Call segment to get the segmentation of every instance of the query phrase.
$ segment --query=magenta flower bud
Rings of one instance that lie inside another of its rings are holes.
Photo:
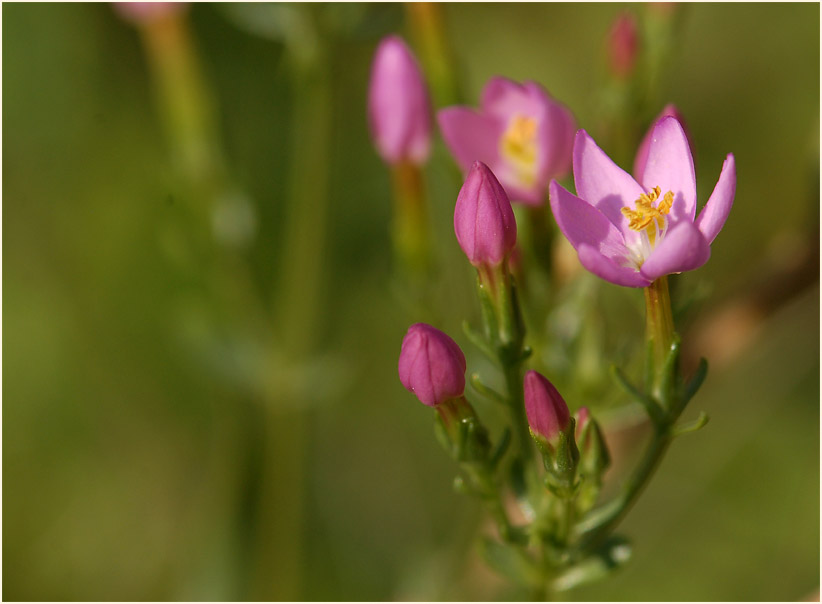
[[[585,407],[580,407],[582,408],[578,409],[575,415],[576,419],[575,436],[578,443],[583,432],[586,428],[591,418],[589,410]]]
[[[570,414],[566,403],[560,394],[550,381],[536,371],[531,370],[526,373],[524,379],[524,394],[526,414],[532,432],[537,439],[543,439],[554,445],[558,440],[560,433],[568,429],[570,422]]]
[[[473,165],[459,193],[455,207],[454,222],[455,233],[460,246],[474,267],[487,266],[492,267],[500,264],[515,248],[517,234],[515,217],[507,194],[495,176],[485,164],[477,161]]]
[[[624,79],[628,78],[633,72],[638,54],[639,42],[637,23],[634,17],[629,13],[622,13],[615,21],[609,33],[608,40],[609,61],[611,70],[617,78]]]
[[[422,323],[417,323],[410,326],[403,340],[398,365],[399,378],[407,390],[415,394],[423,404],[434,407],[455,398],[462,397],[465,387],[466,361],[461,349],[448,335],[429,325]]]
[[[368,116],[372,137],[379,153],[385,162],[392,165],[405,161],[419,165],[425,162],[429,156],[432,118],[430,98],[422,73],[413,55],[399,36],[390,36],[383,39],[377,48],[372,66],[368,102]]]
[[[113,9],[124,19],[136,24],[145,23],[159,18],[163,18],[177,13],[188,8],[187,3],[167,2],[113,2]]]

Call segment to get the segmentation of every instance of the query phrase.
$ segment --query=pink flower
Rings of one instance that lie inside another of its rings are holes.
[[[485,164],[476,161],[471,169],[458,195],[454,217],[454,228],[459,244],[473,266],[497,266],[511,253],[516,243],[517,229],[514,213],[505,191],[495,176]]]
[[[372,137],[379,153],[386,163],[391,164],[407,161],[420,165],[429,157],[432,119],[429,93],[420,69],[413,55],[401,38],[397,36],[390,36],[383,39],[377,48],[372,66],[368,100],[368,116]]]
[[[674,117],[664,117],[655,125],[640,183],[611,161],[583,129],[577,133],[574,146],[574,177],[578,197],[573,195],[554,181],[550,186],[551,208],[560,229],[576,250],[580,261],[589,271],[614,284],[632,287],[645,287],[661,276],[692,270],[701,266],[710,258],[710,245],[723,226],[733,204],[736,182],[734,155],[728,154],[715,188],[703,210],[696,219],[696,183],[692,157],[687,138],[681,124]]]
[[[461,106],[449,107],[438,112],[438,121],[445,141],[461,168],[466,172],[476,160],[487,164],[496,175],[512,200],[536,206],[543,203],[550,178],[565,176],[570,168],[573,133],[576,127],[573,116],[567,108],[550,97],[538,83],[528,81],[521,85],[501,77],[493,77],[483,89],[480,112]]]
[[[566,403],[560,394],[550,381],[536,371],[531,370],[526,373],[524,379],[524,396],[527,419],[532,432],[537,436],[554,443],[561,432],[568,428],[570,421],[570,414]]]
[[[434,407],[449,400],[460,397],[464,394],[466,362],[461,349],[448,335],[428,324],[418,323],[410,326],[403,340],[398,365],[399,378],[407,390],[415,394],[422,403]]]

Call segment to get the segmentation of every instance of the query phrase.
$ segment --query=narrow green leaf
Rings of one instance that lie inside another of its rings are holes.
[[[611,365],[611,372],[616,381],[626,392],[630,396],[639,403],[643,405],[651,419],[655,424],[659,423],[663,415],[663,411],[657,402],[648,395],[644,393],[634,386],[620,369],[614,365]]]
[[[701,412],[697,419],[682,423],[674,427],[671,433],[673,437],[681,436],[681,435],[698,431],[708,423],[709,417],[705,412]]]
[[[473,373],[470,377],[470,382],[473,388],[480,394],[496,402],[507,406],[508,402],[505,396],[483,383],[478,373]]]
[[[481,553],[488,564],[499,573],[520,585],[528,587],[536,585],[540,582],[540,571],[532,559],[519,548],[502,544],[489,538],[484,538],[481,542]]]

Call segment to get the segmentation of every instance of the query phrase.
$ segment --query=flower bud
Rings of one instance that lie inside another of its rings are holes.
[[[542,440],[553,446],[558,441],[561,432],[567,430],[570,423],[570,414],[566,403],[560,394],[550,381],[536,371],[531,370],[526,373],[524,379],[524,394],[526,413],[531,432],[538,441]]]
[[[460,397],[464,394],[466,362],[464,356],[458,345],[445,333],[427,324],[418,323],[410,326],[403,340],[398,365],[398,371],[400,379],[405,388],[414,393],[422,403],[434,407],[451,399]]]
[[[599,425],[593,418],[586,407],[581,407],[576,414],[576,441],[580,456],[579,468],[580,474],[599,478],[604,471],[610,464],[610,458],[605,440]]]
[[[430,153],[431,123],[432,119],[429,93],[420,69],[413,55],[399,36],[390,36],[383,39],[377,48],[372,66],[368,102],[368,115],[372,137],[379,153],[385,162],[392,165],[405,161],[420,165],[426,161]]]
[[[622,13],[615,21],[611,28],[608,38],[609,63],[612,72],[618,79],[627,79],[633,72],[636,62],[638,51],[639,41],[637,24],[635,19],[630,13]]]
[[[146,23],[156,19],[162,19],[187,9],[187,3],[173,2],[115,2],[113,5],[114,10],[124,19],[133,23],[138,24]]]
[[[454,225],[456,236],[460,246],[474,267],[486,266],[491,267],[499,265],[515,248],[517,231],[515,217],[508,196],[494,174],[484,163],[477,161],[473,165],[458,195],[454,217]]]

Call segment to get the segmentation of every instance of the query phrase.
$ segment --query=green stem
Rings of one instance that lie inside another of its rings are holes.
[[[527,207],[527,216],[530,229],[531,247],[537,263],[549,279],[552,277],[552,255],[553,233],[549,226],[547,212],[547,203],[538,207]]]
[[[331,94],[327,59],[322,47],[317,45],[310,54],[302,54],[292,47],[289,52],[293,98],[290,166],[287,213],[275,305],[277,347],[286,357],[298,364],[306,361],[313,352],[321,325],[318,319],[322,301],[324,245],[326,237],[328,198],[328,172],[327,167],[331,130]],[[257,558],[250,598],[257,600],[298,600],[303,589],[305,508],[309,419],[303,400],[293,394],[301,392],[301,384],[297,384],[288,392],[273,390],[267,393],[266,456],[258,511],[259,515]]]
[[[516,441],[515,449],[519,451],[518,456],[525,465],[532,456],[532,441],[525,413],[521,363],[518,362],[505,367],[504,371],[507,390],[509,411],[514,429]]]
[[[662,371],[674,340],[674,328],[667,276],[663,276],[644,289],[646,308],[646,339],[651,350],[650,383],[651,394],[661,401],[663,397],[660,390],[662,377]]]
[[[623,488],[623,492],[618,498],[596,510],[576,526],[577,532],[582,533],[582,538],[575,549],[579,551],[585,551],[594,547],[615,528],[628,512],[654,473],[672,440],[669,422],[663,426],[657,426],[644,456]]]

